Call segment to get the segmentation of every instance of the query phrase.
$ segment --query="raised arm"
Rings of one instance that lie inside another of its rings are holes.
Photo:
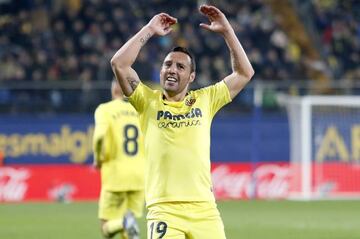
[[[139,77],[135,71],[131,66],[135,61],[141,49],[150,38],[154,35],[164,36],[171,32],[172,28],[170,27],[177,22],[177,19],[165,13],[161,13],[154,16],[147,25],[143,27],[140,31],[124,44],[115,54],[111,59],[111,63],[112,69],[123,91],[126,96],[130,96],[136,88],[140,81]]]
[[[204,15],[210,20],[210,24],[201,23],[200,26],[207,30],[219,33],[223,36],[230,51],[231,60],[232,68],[232,73],[223,79],[229,89],[232,100],[245,86],[250,80],[254,74],[254,71],[248,59],[246,54],[237,37],[234,31],[226,17],[219,9],[213,6],[206,5],[202,5],[199,10]]]

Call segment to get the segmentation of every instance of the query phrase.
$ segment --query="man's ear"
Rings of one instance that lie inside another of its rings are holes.
[[[194,81],[195,79],[195,74],[196,76],[195,72],[192,72],[190,75],[190,82],[189,80],[190,83]]]

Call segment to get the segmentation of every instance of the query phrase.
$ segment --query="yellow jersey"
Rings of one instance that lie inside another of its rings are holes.
[[[210,170],[210,132],[212,119],[218,110],[223,106],[231,101],[230,93],[225,83],[222,81],[214,85],[189,92],[182,102],[171,102],[164,100],[162,92],[158,90],[153,90],[141,83],[137,87],[133,93],[129,98],[129,100],[138,112],[140,117],[140,124],[144,135],[146,163],[145,168],[145,195],[147,206],[160,202],[179,201],[214,201]]]
[[[138,114],[130,103],[120,99],[116,99],[106,103],[99,105],[95,112],[95,127],[93,140],[94,154],[94,160],[101,165],[101,178],[102,188],[112,191],[119,191],[144,190],[144,157],[143,140],[139,125],[139,121]]]

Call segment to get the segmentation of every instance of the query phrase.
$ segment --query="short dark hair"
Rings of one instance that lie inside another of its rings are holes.
[[[181,52],[188,55],[190,57],[191,61],[191,72],[195,72],[196,68],[196,65],[194,56],[192,54],[187,48],[179,46],[177,46],[173,48],[170,52]]]

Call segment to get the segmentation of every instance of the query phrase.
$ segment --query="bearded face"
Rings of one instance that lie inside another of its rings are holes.
[[[166,57],[163,63],[160,73],[160,83],[163,89],[171,95],[175,95],[184,92],[182,91],[187,91],[189,84],[193,81],[195,77],[195,73],[191,71],[191,58],[186,54],[182,52],[170,52]]]

